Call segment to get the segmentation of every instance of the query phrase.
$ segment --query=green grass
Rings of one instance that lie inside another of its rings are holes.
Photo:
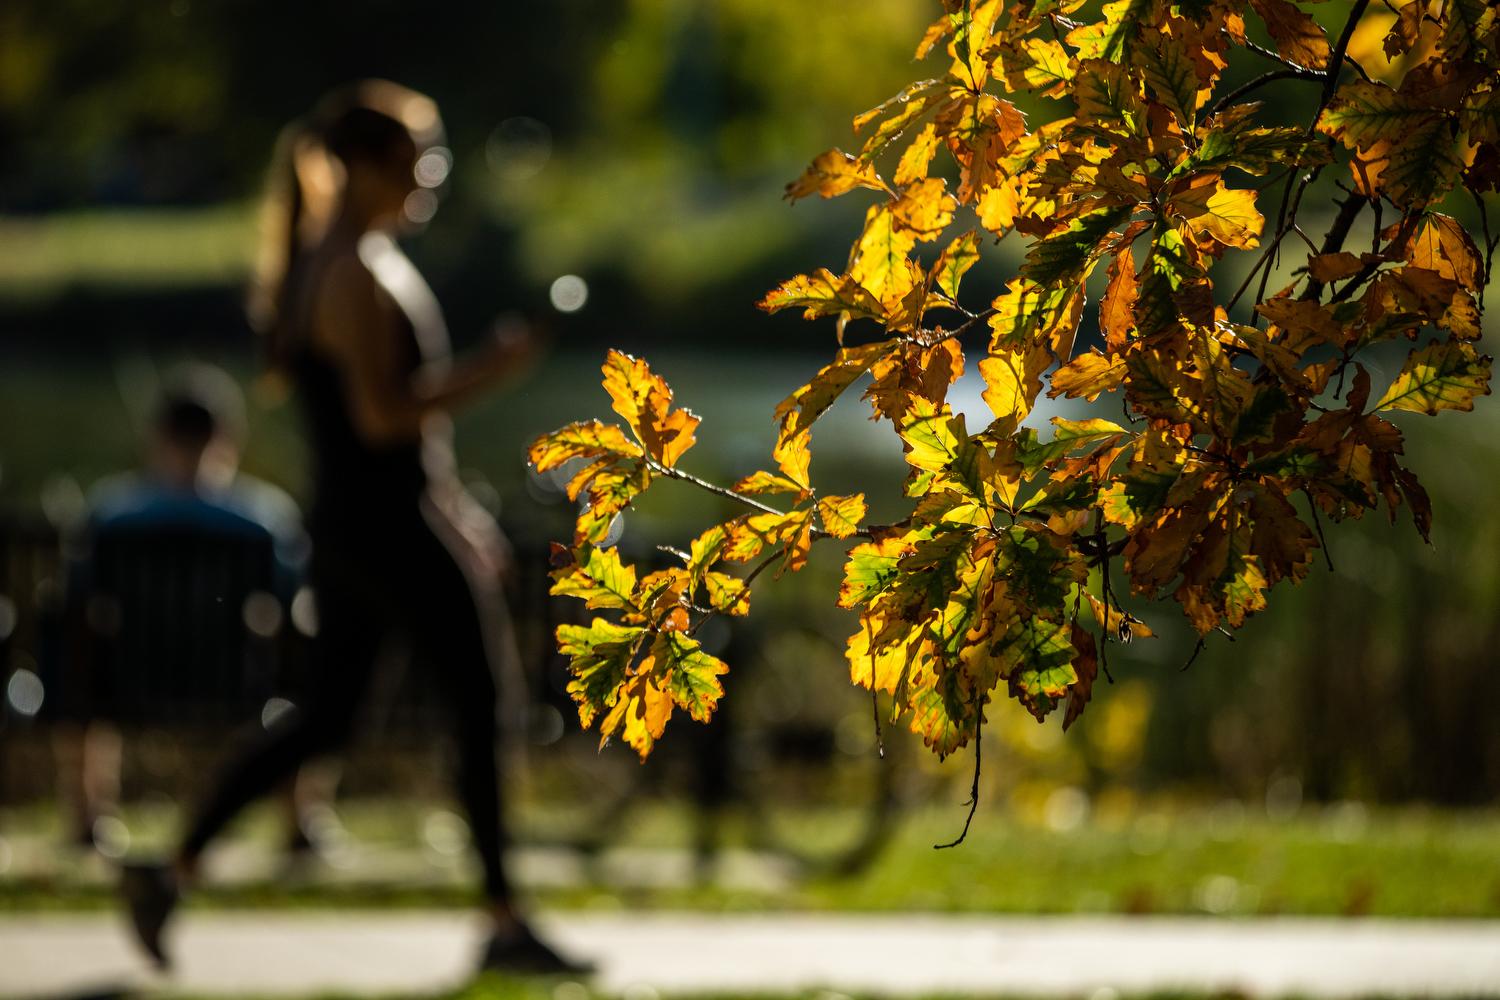
[[[251,204],[227,203],[202,208],[93,210],[31,217],[0,216],[0,298],[19,300],[49,297],[73,285],[183,288],[206,285],[236,285],[248,277],[255,248],[255,212]]]
[[[925,810],[907,818],[872,867],[852,878],[813,876],[764,884],[683,881],[657,886],[635,885],[591,877],[587,864],[581,880],[533,892],[539,904],[559,908],[685,908],[712,911],[811,911],[1001,913],[1156,913],[1240,916],[1289,914],[1443,918],[1500,918],[1500,815],[1406,810],[1362,812],[1355,807],[1307,808],[1295,817],[1277,822],[1221,805],[1216,808],[1150,808],[1060,831],[1001,810],[981,812],[965,845],[937,852],[931,845],[951,838],[963,820],[960,809]],[[193,897],[193,905],[209,907],[438,907],[471,905],[475,900],[467,868],[449,865],[414,876],[408,865],[395,875],[373,866],[326,880],[262,879],[206,886]],[[0,882],[0,910],[95,908],[113,903],[108,877],[60,857],[51,871],[14,872]],[[420,857],[422,811],[365,803],[341,810],[358,841]],[[687,810],[656,805],[634,814],[627,843],[687,849],[691,837]],[[50,837],[36,812],[0,814],[6,836]],[[141,823],[137,843],[162,844],[170,824]],[[263,815],[246,834],[269,839],[276,825]],[[744,819],[725,824],[726,843],[743,843]]]

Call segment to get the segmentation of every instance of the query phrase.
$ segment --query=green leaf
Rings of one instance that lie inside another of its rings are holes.
[[[1406,410],[1434,415],[1444,409],[1470,411],[1475,397],[1490,394],[1491,357],[1478,355],[1471,343],[1451,340],[1431,344],[1412,353],[1407,359],[1400,373],[1373,409],[1380,410]]]
[[[633,607],[633,597],[636,587],[636,573],[633,567],[623,563],[616,549],[588,546],[581,550],[579,560],[572,566],[555,571],[555,582],[550,592],[554,595],[576,597],[586,601],[586,606],[591,609],[628,609]]]
[[[1326,141],[1309,137],[1299,128],[1251,127],[1253,120],[1248,116],[1211,129],[1202,136],[1199,146],[1181,160],[1168,175],[1168,180],[1196,172],[1216,172],[1232,167],[1260,177],[1283,165],[1307,166],[1327,162],[1329,158]]]
[[[665,687],[677,707],[684,709],[696,721],[703,722],[708,720],[723,693],[722,685],[718,678],[728,671],[727,664],[704,651],[696,640],[680,632],[660,633],[651,650],[659,670],[665,668]]]
[[[1073,220],[1064,231],[1037,242],[1028,254],[1021,272],[1030,280],[1045,288],[1076,284],[1082,281],[1097,262],[1102,252],[1102,243],[1113,228],[1132,214],[1132,206],[1114,206],[1089,212]]]
[[[1335,99],[1320,117],[1317,126],[1318,130],[1338,138],[1351,147],[1365,150],[1381,140],[1397,140],[1422,121],[1435,115],[1431,108],[1421,104],[1383,84],[1354,81],[1340,88]]]
[[[839,607],[853,608],[864,604],[887,589],[899,575],[897,565],[908,546],[901,538],[888,538],[856,545],[849,550],[838,600]]]
[[[1077,105],[1076,123],[1085,129],[1107,135],[1136,136],[1145,124],[1145,113],[1134,80],[1124,67],[1117,63],[1103,59],[1089,59],[1080,63],[1073,82],[1073,95]]]
[[[1464,160],[1467,142],[1450,121],[1441,117],[1431,117],[1414,123],[1389,152],[1389,162],[1378,181],[1379,187],[1399,205],[1414,209],[1420,209],[1439,199],[1454,187],[1465,166]]]
[[[1010,629],[996,650],[1004,665],[1002,672],[1008,678],[1011,692],[1039,721],[1044,719],[1078,679],[1072,664],[1076,654],[1071,641],[1071,628],[1067,624],[1029,616]]]
[[[1185,129],[1191,131],[1195,121],[1198,84],[1195,70],[1181,43],[1158,35],[1152,44],[1137,47],[1133,56],[1143,75],[1147,97],[1164,106],[1174,114]]]
[[[588,626],[560,625],[556,633],[559,651],[570,659],[570,667],[573,677],[566,690],[578,703],[581,724],[588,728],[599,713],[616,702],[620,688],[624,685],[632,657],[639,639],[646,631],[643,627],[618,625],[602,618],[595,618]]]

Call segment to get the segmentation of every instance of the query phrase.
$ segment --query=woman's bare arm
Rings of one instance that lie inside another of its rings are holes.
[[[344,376],[354,427],[366,441],[375,444],[408,441],[420,435],[424,419],[436,412],[448,412],[488,389],[524,365],[531,352],[529,338],[516,332],[494,338],[489,347],[480,353],[439,366],[427,366],[411,374],[405,370],[401,340],[403,319],[398,308],[367,269],[354,255],[340,257],[329,265],[316,307],[316,334],[320,347],[332,355]]]

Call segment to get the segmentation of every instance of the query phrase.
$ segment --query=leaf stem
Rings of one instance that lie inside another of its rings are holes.
[[[988,697],[981,700],[978,710],[974,743],[975,757],[970,799],[968,803],[969,809],[963,829],[956,839],[948,843],[934,845],[935,850],[947,849],[959,846],[966,838],[979,803],[979,791],[982,761],[981,751],[982,740],[983,709]]]
[[[1216,100],[1207,110],[1204,115],[1205,120],[1217,113],[1224,107],[1234,103],[1248,94],[1270,83],[1284,79],[1298,79],[1314,81],[1323,79],[1324,73],[1298,66],[1293,66],[1284,69],[1271,71],[1253,79],[1245,84]]]
[[[689,483],[716,495],[739,502],[763,513],[770,513],[784,516],[785,512],[770,506],[754,498],[725,487],[718,485],[676,468],[663,465],[655,459],[648,456],[647,461],[652,471],[659,475]]]

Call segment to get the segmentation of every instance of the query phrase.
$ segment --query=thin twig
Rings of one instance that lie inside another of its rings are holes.
[[[927,346],[933,346],[943,341],[960,337],[977,325],[986,321],[998,312],[997,308],[991,306],[978,313],[970,313],[968,319],[953,330],[931,329],[920,329],[913,339]],[[938,337],[930,342],[920,339],[923,334]]]
[[[1320,255],[1326,255],[1336,253],[1342,249],[1354,222],[1364,205],[1368,204],[1369,200],[1352,192],[1339,204],[1339,211],[1325,236],[1322,248],[1314,252]],[[1299,298],[1304,300],[1315,301],[1320,297],[1324,283],[1310,275],[1308,285]]]
[[[688,629],[686,634],[691,637],[708,621],[720,613],[731,613],[749,595],[752,582],[770,565],[784,555],[784,549],[777,549],[751,571],[744,579],[744,587],[731,603],[724,608],[711,611]]]
[[[1310,119],[1305,131],[1305,138],[1315,137],[1317,124],[1336,92],[1340,73],[1350,39],[1370,0],[1355,0],[1345,25],[1330,55],[1328,67],[1324,73],[1324,84],[1318,105]],[[1294,171],[1289,175],[1278,212],[1275,232],[1263,258],[1267,260],[1257,293],[1257,301],[1263,301],[1271,271],[1270,256],[1276,251],[1291,225],[1295,225],[1296,209],[1293,205],[1293,191],[1296,175]],[[1302,193],[1319,172],[1320,168],[1315,169],[1304,176],[1296,195],[1295,202],[1299,207]],[[1253,44],[1247,46],[1263,55],[1268,53]],[[1272,54],[1280,62],[1288,62]],[[1289,206],[1291,211],[1289,224],[1288,219]]]
[[[1288,68],[1304,71],[1319,72],[1303,66],[1287,58],[1272,50],[1259,45],[1253,42],[1247,41],[1243,44],[1245,49],[1257,55],[1261,56]]]
[[[1186,672],[1192,665],[1204,648],[1206,644],[1206,639],[1199,637],[1193,651],[1187,661],[1181,668],[1179,672]]]
[[[1217,113],[1221,108],[1231,105],[1246,95],[1263,86],[1279,80],[1286,79],[1321,80],[1324,76],[1321,72],[1300,67],[1293,67],[1268,72],[1250,81],[1216,100],[1203,115],[1206,119]]]
[[[664,477],[683,481],[725,498],[737,501],[761,512],[775,514],[784,516],[785,512],[764,503],[751,497],[728,488],[717,485],[692,474],[676,468],[663,465],[655,460],[648,457],[647,461],[653,472]]]
[[[968,814],[963,828],[959,836],[951,842],[943,844],[935,844],[934,849],[942,850],[955,847],[963,843],[968,833],[979,803],[979,790],[981,770],[982,729],[984,701],[980,702],[974,742],[975,750],[975,760]]]
[[[1330,573],[1336,572],[1329,548],[1327,544],[1316,501],[1308,490],[1304,489],[1304,494],[1308,501],[1316,532],[1324,555],[1327,568]]]

